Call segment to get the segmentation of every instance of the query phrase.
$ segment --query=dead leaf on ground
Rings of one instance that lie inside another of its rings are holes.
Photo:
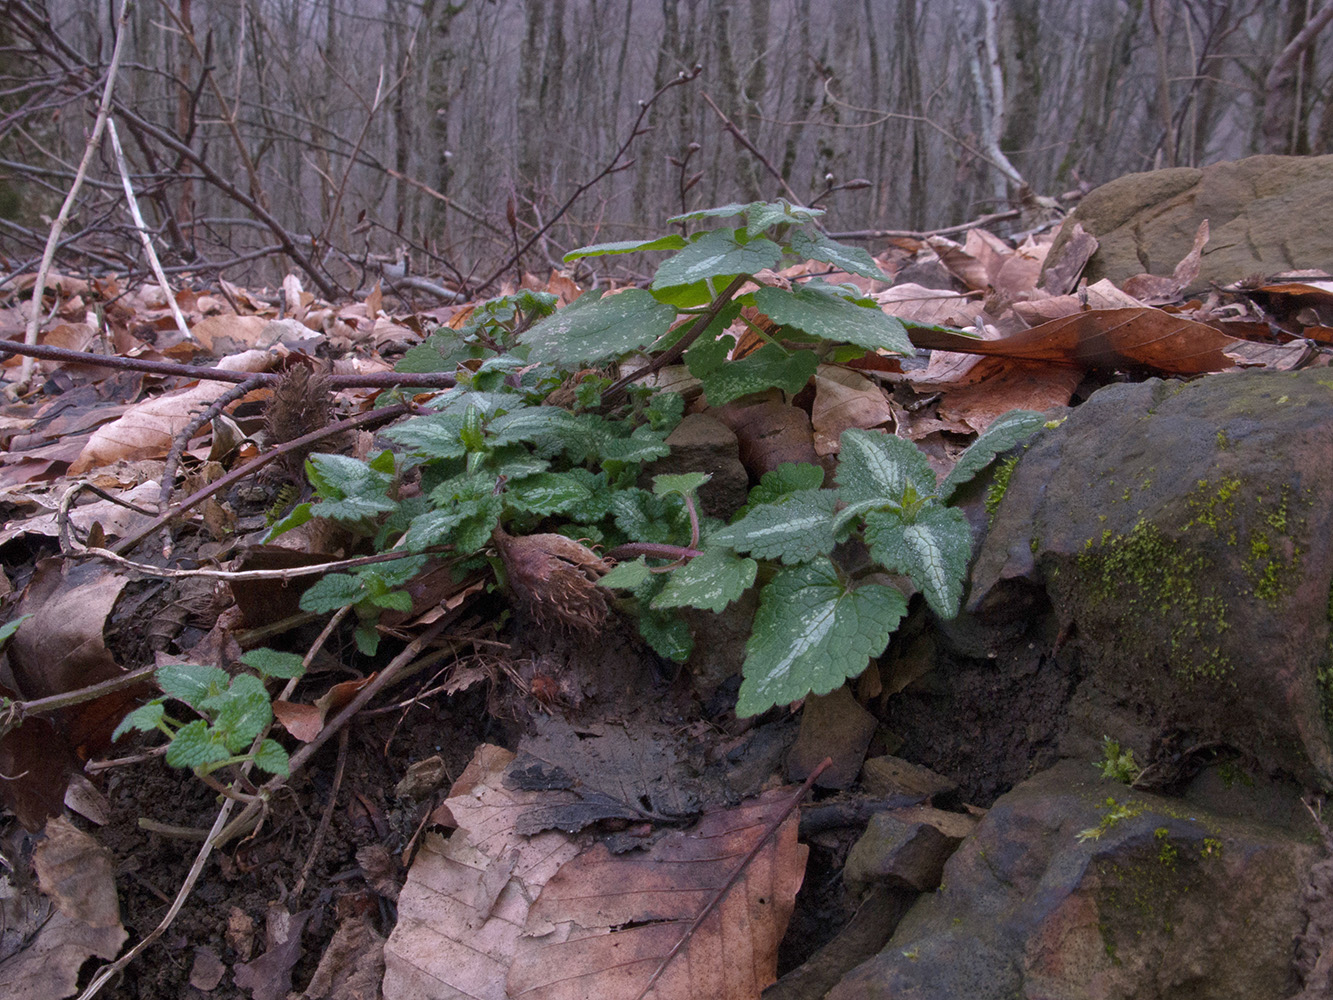
[[[1052,259],[1048,256],[1047,265],[1039,287],[1052,296],[1061,296],[1073,290],[1077,285],[1079,277],[1088,261],[1099,246],[1097,239],[1085,231],[1079,223],[1075,222],[1069,238],[1061,247],[1057,257]]]
[[[814,449],[819,456],[838,452],[841,433],[850,428],[871,429],[893,422],[894,412],[883,391],[876,383],[854,372],[833,365],[821,365],[814,376],[815,393],[811,411],[811,419],[814,432]]]
[[[1243,341],[1236,341],[1208,325],[1147,307],[1134,309],[1096,310],[1075,314],[996,340],[974,340],[960,335],[931,330],[910,330],[912,341],[918,347],[1018,359],[1052,362],[1090,367],[1116,368],[1128,366],[1147,367],[1163,373],[1185,375],[1228,370],[1238,365],[1232,353],[1245,350]],[[1272,367],[1304,353],[1304,349],[1277,346],[1257,354],[1265,360],[1257,362]]]
[[[0,963],[0,996],[37,1000],[56,1000],[76,993],[79,968],[91,957],[113,960],[128,935],[121,924],[110,855],[91,837],[63,818],[54,818],[46,825],[46,837],[34,851],[33,864],[41,890],[52,901],[52,911],[35,935],[22,950]]]
[[[363,915],[356,915],[341,922],[328,945],[306,990],[300,994],[301,1000],[367,1000],[378,996],[384,971],[384,939],[374,929],[369,919]]]
[[[1177,301],[1182,291],[1196,281],[1200,270],[1202,251],[1209,238],[1209,224],[1207,218],[1200,223],[1191,249],[1175,268],[1172,276],[1168,277],[1145,273],[1129,277],[1123,283],[1123,291],[1147,305],[1159,305]]]
[[[250,991],[254,1000],[279,1000],[286,997],[291,987],[292,968],[302,955],[301,938],[304,927],[315,910],[307,910],[292,914],[279,904],[270,904],[266,925],[266,952],[248,963],[235,965],[234,979],[237,986]]]
[[[916,284],[904,283],[871,295],[885,313],[909,321],[926,325],[940,325],[958,327],[969,327],[983,309],[980,297],[966,295],[944,289],[929,288]]]
[[[160,458],[165,457],[174,439],[197,414],[229,389],[228,383],[209,381],[136,404],[116,420],[97,429],[79,457],[71,466],[70,473],[75,475],[120,459]],[[260,372],[271,366],[274,356],[264,351],[248,351],[221,360],[216,367],[238,372]]]

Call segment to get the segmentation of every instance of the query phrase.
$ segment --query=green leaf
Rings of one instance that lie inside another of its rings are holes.
[[[354,640],[359,652],[368,657],[376,655],[380,639],[379,631],[372,626],[360,625],[354,631]]]
[[[359,578],[349,574],[331,573],[322,577],[302,594],[299,604],[301,609],[309,612],[322,613],[334,611],[343,607],[356,604],[365,597],[364,588]]]
[[[806,286],[787,290],[770,287],[761,288],[755,294],[757,308],[778,324],[795,328],[813,336],[836,343],[850,343],[871,350],[881,349],[909,356],[916,353],[901,321],[884,313],[877,305],[862,306],[824,288]]]
[[[708,218],[725,218],[740,215],[748,210],[753,203],[729,203],[724,205],[715,207],[695,210],[668,218],[667,223],[673,225]]]
[[[194,720],[181,728],[174,736],[166,751],[166,761],[169,766],[180,768],[194,768],[224,760],[231,756],[221,741],[203,720]]]
[[[241,674],[233,678],[226,702],[220,707],[212,728],[216,737],[231,754],[241,753],[248,747],[272,719],[270,699],[262,681],[253,675]]]
[[[739,552],[747,552],[758,559],[778,559],[787,564],[804,562],[826,554],[834,548],[833,515],[837,499],[837,492],[830,490],[804,490],[789,494],[783,502],[754,507],[744,518],[711,534],[710,540]]]
[[[614,589],[624,589],[635,590],[650,578],[651,574],[643,556],[629,562],[621,562],[599,579],[597,585]]]
[[[702,381],[709,406],[718,407],[747,394],[763,391],[776,386],[793,395],[803,388],[818,367],[819,359],[813,351],[799,350],[790,352],[775,344],[768,344],[746,357],[731,361],[702,377]]]
[[[688,540],[690,529],[688,517],[683,501],[678,497],[658,497],[643,489],[632,488],[614,491],[611,500],[611,510],[617,527],[630,539],[636,541],[675,544]]]
[[[746,235],[752,239],[774,225],[801,225],[825,214],[823,210],[793,206],[784,199],[777,202],[755,202],[746,207]]]
[[[723,549],[710,549],[670,574],[665,588],[652,602],[652,609],[659,610],[687,606],[700,608],[719,613],[754,584],[757,568],[755,560],[738,556]]]
[[[849,246],[835,241],[820,232],[808,233],[804,230],[799,230],[792,234],[789,244],[792,252],[805,258],[828,263],[848,273],[884,282],[892,280],[878,267],[871,255],[864,248]]]
[[[662,474],[654,476],[652,480],[653,485],[652,492],[659,497],[675,493],[683,495],[691,494],[712,478],[712,473],[690,472],[677,474]]]
[[[465,554],[477,550],[487,543],[502,511],[503,503],[499,496],[487,496],[482,498],[467,500],[429,512],[414,519],[404,538],[404,545],[411,551],[417,552],[434,545],[452,544],[458,553]]]
[[[301,676],[304,672],[303,658],[296,654],[280,652],[269,648],[257,648],[244,653],[240,658],[241,663],[256,669],[262,676],[283,679],[293,679]]]
[[[825,474],[822,467],[814,464],[787,462],[762,475],[759,483],[749,491],[746,504],[741,510],[742,515],[758,505],[775,503],[795,492],[806,490],[817,490],[822,486]]]
[[[940,485],[940,498],[947,500],[957,488],[970,480],[988,465],[998,455],[1030,437],[1045,425],[1045,416],[1039,412],[1016,409],[1008,412],[994,420],[961,456],[956,464]]]
[[[464,421],[463,413],[436,413],[413,418],[380,432],[386,437],[411,451],[434,459],[461,457],[466,451],[462,444],[460,436]]]
[[[27,614],[6,623],[0,627],[0,647],[13,636],[23,622],[32,617],[32,614]]]
[[[605,477],[594,474],[585,469],[575,469],[564,473],[545,472],[510,481],[503,497],[505,505],[514,509],[545,516],[554,514],[577,515],[579,520],[596,521],[606,516],[610,508],[610,493],[606,486]]]
[[[130,712],[114,730],[111,739],[115,741],[131,730],[148,732],[156,730],[164,717],[165,711],[161,699],[156,699]]]
[[[773,267],[781,258],[781,248],[771,240],[760,238],[743,243],[738,240],[738,231],[716,230],[707,233],[660,265],[651,286],[654,291],[725,277],[728,281],[737,274],[752,274],[757,271]]]
[[[836,479],[841,497],[849,503],[878,500],[888,503],[901,503],[910,483],[919,496],[928,497],[934,495],[936,488],[935,474],[925,456],[912,442],[891,435],[859,429],[849,429],[842,434]]]
[[[282,746],[272,739],[265,739],[261,743],[253,758],[255,765],[263,771],[286,778],[290,773],[289,758],[287,753]]]
[[[866,515],[865,538],[872,558],[890,571],[907,574],[920,589],[932,609],[942,618],[953,618],[957,613],[961,599],[963,583],[971,556],[972,538],[970,526],[960,510],[931,502],[909,523],[896,511],[875,511]]]
[[[736,345],[735,336],[724,335],[714,338],[701,337],[685,351],[684,360],[689,372],[695,377],[700,379],[720,368],[728,362],[730,353]]]
[[[853,590],[846,589],[829,559],[820,559],[809,565],[781,570],[763,590],[743,668],[743,678],[736,710],[738,716],[754,715],[775,705],[791,703],[811,693],[825,694],[863,672],[871,659],[881,655],[906,610],[906,601],[896,588],[868,583]]]
[[[675,309],[654,299],[647,291],[631,289],[616,295],[600,296],[594,292],[586,293],[569,306],[535,325],[523,335],[522,340],[531,347],[531,359],[569,365],[587,362],[598,362],[644,348],[664,335],[677,314]]]
[[[265,543],[270,542],[275,538],[284,533],[307,522],[314,516],[311,503],[300,503],[286,516],[273,525],[265,539]]]
[[[322,501],[312,509],[313,516],[354,521],[392,510],[396,502],[386,495],[393,482],[393,476],[373,468],[366,463],[348,456],[329,454],[315,454],[305,462],[308,474]]]
[[[407,591],[397,590],[382,594],[371,597],[371,602],[377,606],[406,613],[411,612],[413,605],[412,597]]]
[[[638,620],[640,633],[657,654],[673,662],[684,663],[688,658],[693,648],[694,641],[687,624],[677,613],[654,611],[650,609],[643,609]]]
[[[654,394],[644,413],[654,431],[664,435],[670,434],[683,418],[685,402],[683,395],[673,392],[662,391]]]
[[[214,666],[183,663],[164,664],[154,674],[160,688],[169,696],[197,708],[201,708],[207,700],[226,691],[230,678],[226,671]]]
[[[568,262],[588,257],[660,250],[675,250],[686,246],[685,239],[678,234],[669,234],[657,238],[646,240],[638,240],[616,241],[580,247],[564,255],[563,261]]]

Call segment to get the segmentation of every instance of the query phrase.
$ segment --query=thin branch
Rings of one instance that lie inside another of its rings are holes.
[[[778,182],[791,200],[794,205],[804,205],[803,201],[795,194],[781,174],[768,159],[727,115],[721,111],[706,91],[702,93],[704,99],[722,121],[725,128],[735,139],[738,143],[751,152]]]
[[[126,39],[130,4],[129,0],[122,0],[111,61],[106,74],[106,79],[93,130],[86,143],[83,155],[68,193],[48,236],[42,259],[33,288],[31,314],[25,334],[25,344],[31,346],[36,344],[46,277],[54,258],[55,251],[73,208],[84,178],[98,146],[111,109],[114,86]],[[17,390],[25,388],[31,380],[33,362],[25,356],[21,369]]]

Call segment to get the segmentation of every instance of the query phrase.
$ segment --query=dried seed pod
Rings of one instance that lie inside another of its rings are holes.
[[[609,569],[597,554],[578,542],[558,534],[546,533],[523,536],[510,536],[497,526],[493,538],[506,570],[509,587],[534,621],[545,628],[595,632],[605,622],[608,611],[606,594],[595,584]]]

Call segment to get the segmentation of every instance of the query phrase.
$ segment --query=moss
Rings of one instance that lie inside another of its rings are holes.
[[[1007,491],[1012,474],[1021,456],[1015,455],[1001,461],[996,467],[991,484],[987,488],[984,505],[988,516],[993,519]]]
[[[1183,678],[1224,679],[1232,670],[1221,650],[1221,640],[1228,626],[1225,602],[1214,590],[1203,556],[1163,534],[1156,526],[1142,519],[1126,535],[1118,536],[1108,530],[1075,561],[1079,573],[1093,600],[1120,607],[1129,619],[1148,616],[1162,621],[1167,647],[1158,651]]]

